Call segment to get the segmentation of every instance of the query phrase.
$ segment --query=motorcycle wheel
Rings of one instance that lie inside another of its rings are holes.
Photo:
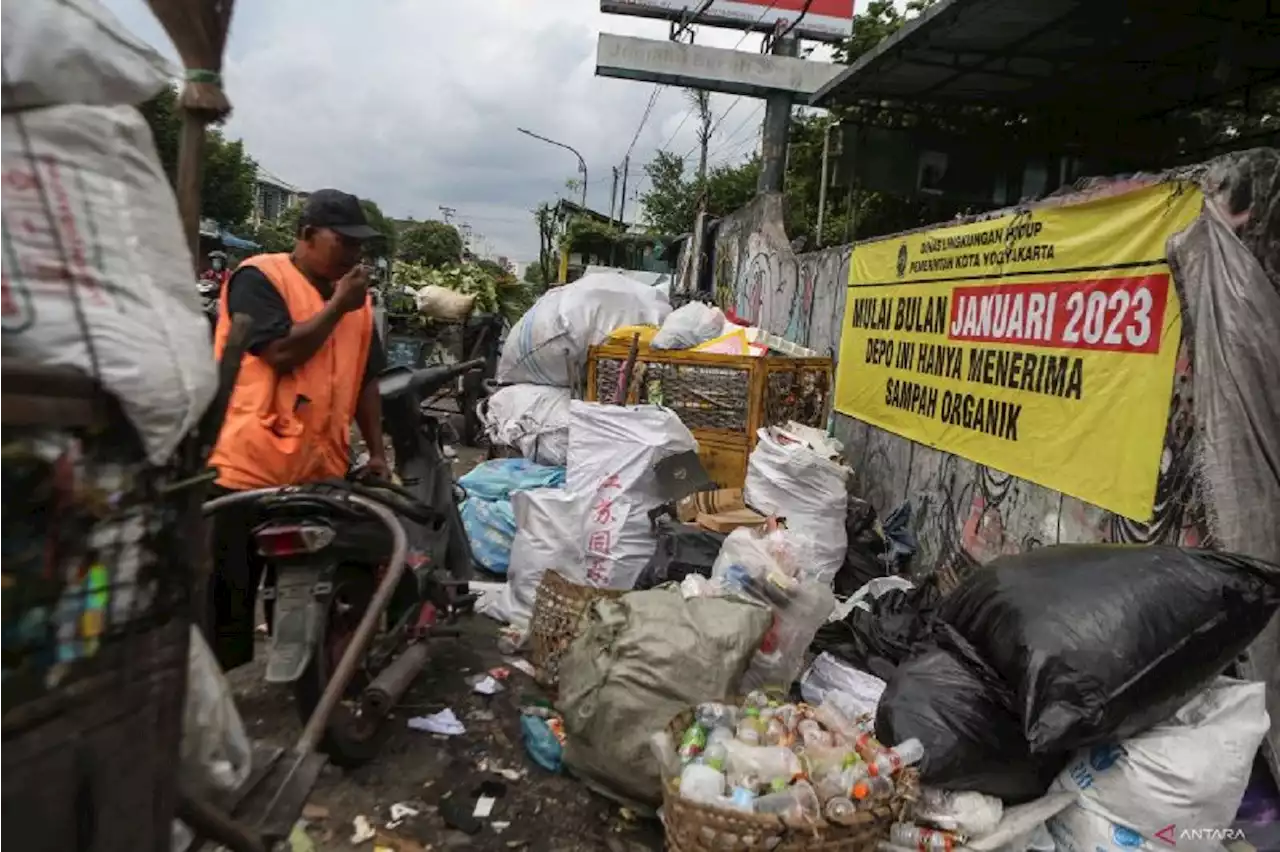
[[[316,708],[375,591],[376,579],[367,568],[344,564],[336,570],[323,631],[312,654],[308,667],[294,684],[295,703],[304,726]],[[348,686],[343,700],[334,708],[318,748],[329,756],[331,762],[342,768],[353,768],[367,763],[376,757],[390,730],[385,721],[361,717],[357,699],[369,680],[365,672],[357,670]]]

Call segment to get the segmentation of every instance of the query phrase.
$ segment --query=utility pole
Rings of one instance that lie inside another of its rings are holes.
[[[566,144],[540,135],[524,128],[517,128],[518,132],[547,143],[568,150],[577,157],[579,164],[579,169],[582,175],[581,202],[582,208],[586,208],[587,199],[588,173],[585,161],[577,150]]]
[[[839,130],[839,125],[833,122],[824,129],[824,135],[822,157],[817,219],[815,237],[815,246],[821,249],[823,241],[823,228],[826,209],[827,187],[829,176],[829,165],[831,134],[833,130]]]
[[[763,126],[762,163],[757,189],[757,193],[778,192],[783,190],[792,101],[792,95],[788,93],[776,93],[766,98],[766,108]],[[774,38],[771,53],[776,56],[798,57],[799,39],[791,36]]]
[[[700,185],[705,179],[707,166],[709,141],[711,137],[713,116],[710,107],[710,92],[702,89],[688,89],[690,99],[697,113],[698,122],[698,130],[697,135],[700,153],[698,171],[698,177]]]
[[[619,176],[619,170],[617,166],[612,166],[612,180],[609,215],[611,222],[614,221],[614,216],[616,209],[617,195]]]
[[[622,176],[620,205],[618,218],[620,226],[625,230],[625,211],[627,184],[629,165],[629,155],[624,157]]]
[[[451,224],[452,217],[456,212],[456,208],[442,205],[438,206],[442,214],[445,224]]]

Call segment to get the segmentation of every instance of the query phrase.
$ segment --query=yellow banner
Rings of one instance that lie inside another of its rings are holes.
[[[1165,241],[1199,216],[1203,197],[1191,183],[1167,183],[1071,206],[1036,209],[978,223],[938,229],[857,245],[853,252],[836,384],[836,410],[888,431],[1063,492],[1135,520],[1148,520],[1152,514],[1181,330],[1181,313],[1166,258]]]

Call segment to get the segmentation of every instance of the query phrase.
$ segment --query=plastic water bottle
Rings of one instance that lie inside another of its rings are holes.
[[[687,728],[682,736],[678,751],[680,758],[684,761],[690,761],[705,749],[707,742],[706,730],[695,722]]]
[[[891,826],[889,839],[892,844],[918,850],[922,852],[951,852],[958,844],[954,835],[947,832],[922,827],[909,823],[896,823]]]
[[[777,815],[786,825],[799,826],[807,826],[815,824],[821,819],[822,808],[814,789],[808,782],[801,781],[781,791],[762,796],[755,801],[755,812]]]
[[[852,800],[846,796],[837,796],[828,800],[824,807],[824,814],[827,820],[835,824],[846,825],[851,824],[856,818],[857,811],[856,806]]]
[[[870,776],[857,781],[852,786],[850,792],[853,799],[860,802],[883,798],[892,794],[894,789],[893,783],[888,777],[880,776]]]
[[[697,706],[695,713],[697,723],[707,730],[711,730],[720,727],[732,728],[737,722],[738,712],[736,708],[717,702],[707,702]]]
[[[680,777],[679,793],[682,797],[691,801],[707,804],[714,804],[724,797],[725,787],[725,777],[722,772],[704,764],[691,763],[684,767]]]
[[[724,744],[720,742],[708,744],[701,757],[701,762],[705,765],[710,767],[718,771],[723,771],[727,754],[727,750]]]
[[[804,719],[799,722],[796,728],[801,740],[807,748],[817,747],[822,748],[828,748],[834,745],[834,740],[830,732],[824,730],[818,722],[812,719]]]
[[[752,790],[741,786],[735,786],[732,791],[729,797],[729,806],[735,809],[746,812],[753,812],[755,808],[756,793]]]
[[[892,748],[884,748],[874,755],[872,759],[867,761],[870,774],[874,776],[889,776],[895,774],[904,767],[918,763],[924,757],[924,750],[921,741],[916,738],[911,738]]]
[[[864,731],[855,736],[852,743],[855,752],[870,765],[875,760],[877,755],[886,749],[874,736],[871,732]]]

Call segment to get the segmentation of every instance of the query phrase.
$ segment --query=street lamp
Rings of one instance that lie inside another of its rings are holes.
[[[582,206],[586,209],[586,204],[588,177],[587,167],[581,154],[574,148],[566,144],[548,138],[523,128],[516,128],[519,132],[552,145],[563,148],[571,152],[577,157],[582,177]]]

